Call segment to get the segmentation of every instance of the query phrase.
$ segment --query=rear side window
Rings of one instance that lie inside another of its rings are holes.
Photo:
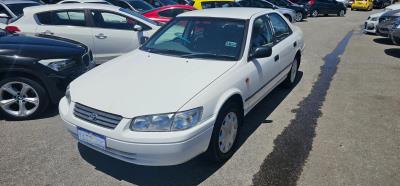
[[[271,13],[270,15],[269,13],[269,19],[270,17],[271,24],[275,32],[275,37],[280,41],[284,39],[289,36],[292,32],[289,26],[283,18],[279,15],[275,13]]]
[[[84,11],[74,10],[67,10],[69,11],[64,11],[46,12],[37,14],[38,19],[41,24],[50,25],[61,25],[82,26],[86,26],[86,22],[85,15]]]
[[[92,11],[91,15],[92,14],[94,21],[96,27],[112,29],[127,30],[133,30],[133,27],[138,24],[138,25],[142,26],[143,30],[150,30],[151,28],[144,24],[140,22],[130,18],[120,15],[109,12],[101,11]]]

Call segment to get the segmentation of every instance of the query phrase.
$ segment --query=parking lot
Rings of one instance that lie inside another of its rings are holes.
[[[64,128],[55,105],[43,118],[27,121],[6,121],[0,117],[0,185],[184,185],[333,185],[398,185],[400,179],[400,48],[394,45],[387,39],[372,35],[364,35],[361,28],[367,16],[380,10],[369,11],[349,11],[345,17],[331,17],[309,18],[303,22],[295,23],[303,30],[306,47],[300,68],[300,77],[296,86],[292,89],[276,89],[259,104],[246,116],[243,131],[239,141],[239,148],[231,159],[223,165],[210,164],[201,156],[184,164],[170,167],[154,167],[138,166],[114,159],[78,144]]]

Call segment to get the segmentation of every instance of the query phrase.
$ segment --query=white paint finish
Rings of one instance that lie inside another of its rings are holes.
[[[304,48],[303,36],[301,30],[288,23],[293,31],[292,35],[274,46],[272,57],[248,61],[251,34],[247,34],[245,49],[242,58],[237,61],[219,61],[207,59],[188,59],[150,53],[138,49],[115,59],[81,76],[70,84],[70,90],[73,103],[77,102],[84,105],[106,112],[120,115],[125,117],[113,131],[76,118],[73,114],[74,104],[68,104],[64,98],[60,103],[59,108],[61,118],[71,125],[78,126],[113,139],[122,141],[126,143],[144,143],[145,148],[156,150],[152,145],[161,143],[168,144],[187,141],[195,138],[199,140],[194,143],[200,145],[189,152],[191,157],[204,152],[207,148],[211,135],[199,138],[195,137],[213,128],[217,114],[222,106],[232,95],[237,94],[243,97],[245,113],[255,106],[258,102],[285,79],[290,70],[290,66],[296,53]],[[136,132],[129,129],[131,119],[137,116],[162,113],[167,113],[192,109],[203,106],[202,121],[197,125],[187,130],[172,132]],[[252,12],[252,15],[244,16],[241,19],[249,19],[251,25],[255,18],[274,11],[247,8],[243,8],[241,12]],[[185,157],[179,162],[168,158],[154,162],[144,161],[128,162],[150,165],[170,165],[185,162]],[[229,14],[219,15],[219,17],[230,17],[240,9],[230,8],[222,11]],[[136,147],[124,144],[123,148],[116,144],[115,148],[126,151],[131,147],[130,152],[135,151]],[[180,151],[174,152],[178,155],[187,155],[185,144]],[[275,54],[285,55],[278,62],[273,61]],[[194,13],[181,15],[184,16],[201,16]],[[247,32],[252,34],[252,25]],[[218,16],[212,10],[212,17]],[[297,47],[293,46],[294,41],[298,42]],[[204,11],[205,16],[211,11]],[[248,77],[250,82],[246,83]]]

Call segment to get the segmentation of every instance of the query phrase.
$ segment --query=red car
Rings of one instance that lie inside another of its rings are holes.
[[[178,5],[169,5],[165,6],[155,9],[151,10],[147,12],[143,13],[143,17],[144,16],[154,21],[162,23],[166,23],[170,21],[173,18],[182,13],[189,11],[196,10],[193,6],[184,5],[180,5],[176,4]]]

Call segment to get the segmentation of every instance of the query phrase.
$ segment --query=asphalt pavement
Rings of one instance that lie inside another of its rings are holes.
[[[106,156],[78,144],[63,127],[62,122],[57,113],[57,108],[53,107],[43,118],[29,121],[6,121],[0,117],[0,185],[168,185],[357,185],[399,185],[400,178],[400,47],[392,45],[389,40],[378,36],[362,34],[361,27],[364,20],[371,14],[381,10],[349,12],[345,17],[332,16],[315,18],[308,18],[305,22],[296,23],[304,32],[306,47],[302,60],[297,84],[292,90],[276,89],[251,111],[245,119],[245,126],[240,137],[239,149],[229,161],[222,165],[211,164],[201,156],[182,165],[167,167],[148,167],[129,164]]]

